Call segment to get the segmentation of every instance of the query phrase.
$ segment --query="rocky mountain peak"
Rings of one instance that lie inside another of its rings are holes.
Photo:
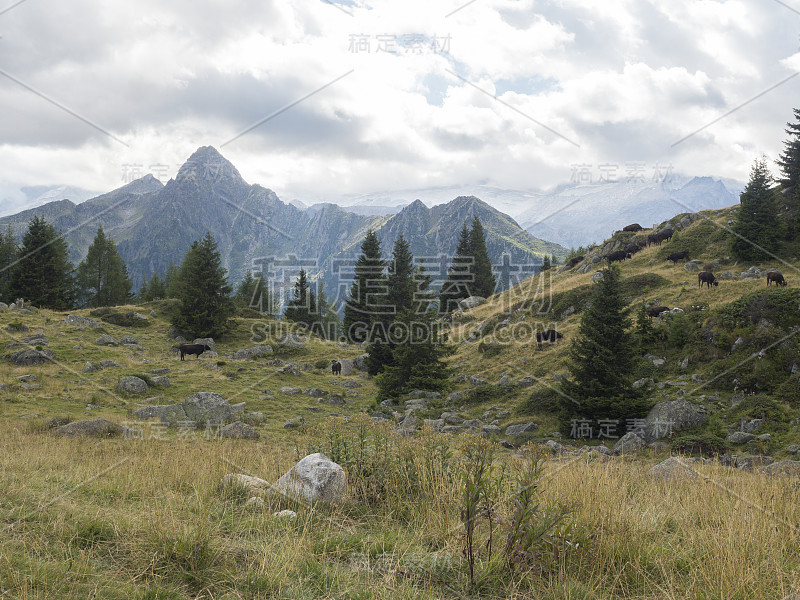
[[[243,185],[247,185],[234,165],[224,157],[212,146],[202,146],[195,151],[180,168],[176,177],[176,181],[190,181],[214,183],[225,180],[232,180]]]

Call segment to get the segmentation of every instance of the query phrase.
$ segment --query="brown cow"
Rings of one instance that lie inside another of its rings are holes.
[[[701,289],[704,282],[710,289],[711,285],[718,286],[719,284],[716,278],[713,273],[707,271],[703,271],[698,274],[698,280],[699,286]]]
[[[778,286],[788,286],[782,273],[776,270],[771,270],[766,273],[767,285],[768,287],[773,282]]]

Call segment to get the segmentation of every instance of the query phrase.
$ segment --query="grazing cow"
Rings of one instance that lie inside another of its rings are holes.
[[[674,232],[670,227],[653,234],[648,235],[647,240],[647,245],[660,245],[664,241],[669,241],[672,237]]]
[[[771,270],[766,273],[767,285],[768,287],[773,282],[778,286],[787,286],[787,282],[786,282],[782,273],[776,270]]]
[[[571,268],[573,267],[583,260],[584,260],[585,256],[582,255],[571,258],[568,264],[568,267]]]
[[[644,228],[643,227],[637,223],[635,223],[624,227],[622,231],[627,232],[636,232],[640,231]]]
[[[675,265],[680,260],[689,260],[689,252],[686,250],[677,252],[671,254],[667,256],[667,260],[672,261]]]
[[[211,347],[205,344],[181,344],[178,349],[180,353],[180,359],[183,360],[185,355],[190,355],[195,354],[198,358],[205,351],[210,351],[213,349]]]
[[[653,318],[654,317],[660,317],[661,313],[671,310],[666,306],[655,306],[647,308],[647,313],[649,317]]]
[[[719,284],[716,278],[713,273],[707,271],[703,271],[698,274],[698,280],[699,286],[701,289],[704,282],[710,289],[711,285],[718,286]]]
[[[342,367],[341,363],[337,360],[333,359],[331,365],[331,370],[333,375],[340,375],[341,373]]]
[[[657,234],[661,237],[662,241],[667,241],[671,240],[672,237],[674,232],[672,228],[666,228]]]
[[[541,350],[543,341],[549,341],[551,345],[555,343],[558,339],[563,338],[563,335],[555,330],[549,329],[542,332],[536,331],[536,338],[538,349]]]
[[[631,253],[624,250],[617,250],[619,251],[612,252],[604,257],[609,263],[617,261],[623,261],[626,259],[631,258]]]
[[[639,244],[635,243],[630,243],[632,244],[627,245],[624,250],[628,253],[632,255],[640,251],[642,248]]]

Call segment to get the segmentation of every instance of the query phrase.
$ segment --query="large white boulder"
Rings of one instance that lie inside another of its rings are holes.
[[[329,504],[341,501],[345,498],[347,490],[347,482],[345,473],[341,466],[329,459],[321,453],[316,453],[307,456],[294,465],[288,472],[279,478],[274,487],[278,491],[285,496],[296,497],[312,503],[316,502]]]

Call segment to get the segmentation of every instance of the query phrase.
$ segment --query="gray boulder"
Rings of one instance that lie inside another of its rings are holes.
[[[278,338],[278,343],[280,347],[287,349],[300,349],[305,347],[304,343],[299,336],[292,334],[287,334]]]
[[[241,360],[259,358],[273,354],[273,348],[269,345],[259,345],[249,348],[245,348],[237,350],[234,355],[234,359]]]
[[[369,353],[365,353],[358,356],[354,361],[354,368],[360,371],[367,371],[367,365],[366,361],[369,357]]]
[[[170,387],[171,383],[169,377],[162,375],[155,375],[149,377],[149,382],[151,386],[158,387]]]
[[[231,421],[235,413],[232,407],[226,399],[219,394],[214,392],[197,392],[188,398],[181,404],[188,420],[195,421],[203,420],[214,423]]]
[[[505,435],[510,436],[515,436],[535,431],[539,428],[538,424],[533,422],[527,422],[529,423],[517,424],[508,426],[505,431]]]
[[[8,360],[15,365],[20,366],[32,366],[48,362],[54,360],[54,352],[49,349],[38,350],[34,349],[25,349],[14,353],[7,357]]]
[[[708,415],[704,407],[693,404],[685,400],[664,401],[655,405],[647,415],[643,429],[645,434],[645,440],[649,442],[671,436],[674,432],[703,425],[708,419]]]
[[[135,337],[131,336],[123,336],[119,341],[120,344],[126,345],[130,344],[133,345],[137,345],[139,344],[139,340]]]
[[[223,490],[234,488],[241,488],[246,490],[251,493],[260,494],[268,494],[272,488],[271,484],[265,480],[255,477],[242,474],[231,473],[226,475],[221,478],[220,484]]]
[[[294,417],[296,418],[291,418],[286,421],[283,426],[286,429],[294,429],[302,427],[305,423],[305,419],[302,417]]]
[[[462,310],[468,310],[477,307],[486,302],[486,298],[478,296],[470,296],[464,299],[463,299],[458,302],[458,307]]]
[[[114,437],[127,436],[131,434],[131,430],[114,423],[98,417],[97,419],[73,422],[59,427],[53,431],[55,435],[63,437],[81,437],[85,436],[96,437]]]
[[[215,345],[214,339],[209,337],[205,338],[197,338],[191,343],[194,344],[204,344],[209,346],[212,350],[216,350]]]
[[[305,389],[305,394],[312,397],[317,398],[321,398],[329,395],[328,391],[316,388],[311,388],[306,390]]]
[[[488,382],[474,375],[468,377],[468,382],[472,385],[476,387],[482,386],[484,385],[488,385]]]
[[[280,388],[280,392],[286,394],[299,394],[303,392],[300,388],[289,386],[284,386]]]
[[[171,409],[173,405],[150,405],[148,406],[144,406],[137,409],[132,413],[133,417],[140,420],[145,420],[153,418],[157,418],[161,419],[167,409]]]
[[[645,441],[638,435],[634,432],[628,432],[621,438],[616,443],[613,448],[613,453],[618,454],[637,451],[643,449],[646,445]]]
[[[139,394],[146,393],[149,388],[147,383],[139,377],[133,376],[127,376],[120,378],[116,385],[115,389],[119,392],[127,394]]]
[[[684,459],[679,457],[670,457],[650,469],[649,473],[654,476],[665,478],[688,478],[693,479],[698,476],[688,459]]]
[[[119,344],[118,340],[107,334],[102,334],[93,342],[98,345],[105,346],[113,346]]]
[[[736,276],[730,271],[725,271],[715,276],[719,280],[730,280],[735,279]]]
[[[753,440],[756,436],[750,433],[738,431],[730,433],[726,436],[726,440],[734,444],[744,444],[749,442]]]
[[[765,456],[747,456],[743,457],[735,457],[735,464],[736,468],[746,471],[751,471],[756,468],[772,464],[776,461],[773,457]]]
[[[64,320],[67,324],[79,327],[97,328],[101,327],[101,323],[90,318],[78,315],[70,315],[72,314],[66,316]]]
[[[341,365],[341,376],[349,376],[353,375],[355,368],[355,361],[350,359],[341,359],[339,361]]]
[[[345,499],[347,491],[347,482],[346,475],[341,466],[335,463],[319,452],[307,456],[294,465],[288,472],[279,478],[274,487],[279,492],[285,496],[299,498],[311,503],[322,503],[326,504],[337,503]]]
[[[519,387],[525,388],[533,386],[535,382],[535,378],[532,376],[526,376],[521,378],[516,382]]]
[[[259,439],[259,434],[253,427],[240,421],[237,421],[224,427],[220,431],[221,438],[238,439]]]
[[[759,467],[757,470],[769,475],[779,475],[800,476],[800,461],[783,460],[765,466]]]
[[[343,380],[340,385],[345,388],[349,389],[353,389],[362,387],[362,384],[357,381],[353,380]]]
[[[94,364],[90,362],[86,362],[83,368],[83,372],[87,373],[96,372],[98,369]]]
[[[266,423],[267,419],[265,413],[261,412],[249,412],[242,415],[242,420],[247,423],[254,426],[259,425]]]

